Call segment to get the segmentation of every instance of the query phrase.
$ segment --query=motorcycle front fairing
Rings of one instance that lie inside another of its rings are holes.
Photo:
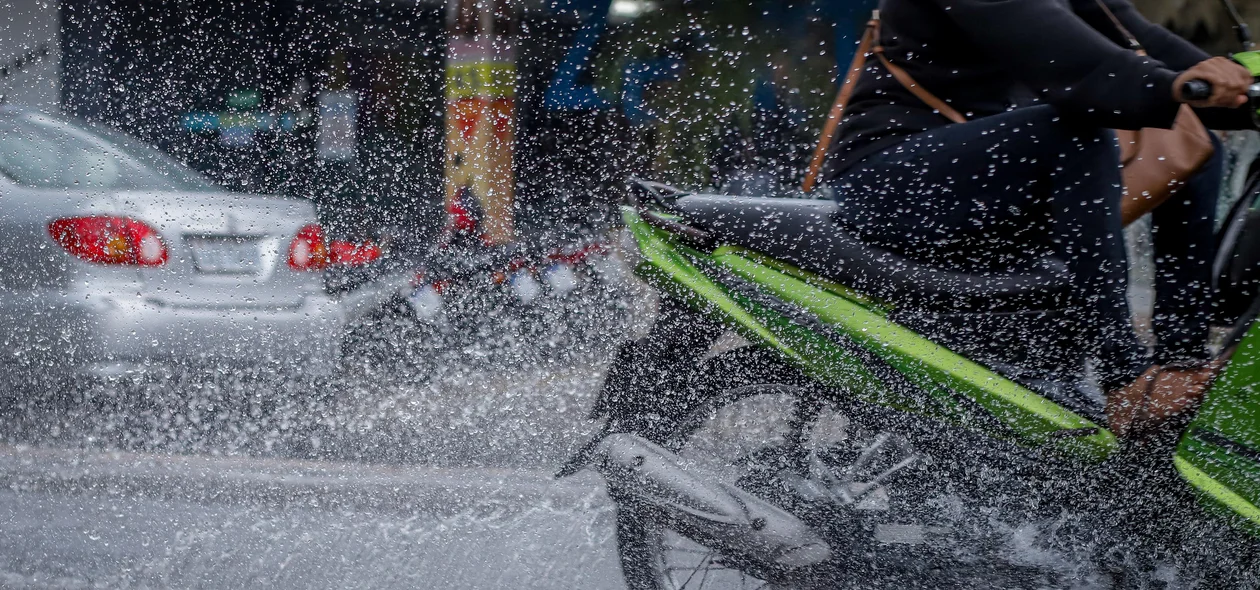
[[[1219,376],[1208,393],[1204,404],[1183,436],[1174,456],[1175,467],[1181,475],[1200,495],[1206,506],[1236,519],[1239,524],[1260,536],[1260,321],[1253,324],[1237,348],[1224,372]]]

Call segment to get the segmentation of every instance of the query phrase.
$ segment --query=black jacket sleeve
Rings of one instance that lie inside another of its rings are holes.
[[[1102,0],[1121,23],[1139,42],[1150,56],[1165,64],[1168,69],[1179,73],[1209,58],[1209,54],[1164,28],[1145,19],[1128,0]],[[1072,0],[1074,11],[1092,27],[1123,46],[1128,47],[1127,40],[1099,6],[1097,0]],[[1212,108],[1208,109],[1195,109],[1197,114],[1207,127],[1217,129],[1249,129],[1255,126],[1247,108],[1231,109]]]
[[[1161,26],[1156,25],[1145,19],[1128,0],[1102,0],[1121,23],[1139,42],[1150,55],[1164,64],[1171,70],[1178,72],[1183,71],[1210,57],[1207,53]],[[1123,47],[1128,47],[1127,39],[1099,6],[1098,0],[1072,0],[1072,10],[1093,28]]]
[[[1065,3],[1049,0],[938,0],[951,19],[966,32],[973,42],[1018,79],[1066,115],[1081,118],[1098,126],[1129,129],[1171,126],[1179,106],[1172,96],[1172,82],[1177,75],[1158,61],[1121,47],[1088,24]]]

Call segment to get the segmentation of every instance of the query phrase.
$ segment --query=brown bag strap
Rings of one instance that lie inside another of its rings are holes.
[[[1099,7],[1112,22],[1123,37],[1125,37],[1131,49],[1141,54],[1145,55],[1145,51],[1142,45],[1137,39],[1121,22],[1103,0],[1096,0]]]
[[[885,68],[908,90],[926,104],[953,122],[958,123],[967,120],[960,113],[916,83],[914,79],[904,70],[890,62],[883,53],[883,49],[879,44],[878,28],[879,24],[879,11],[875,10],[868,22],[862,38],[844,81],[830,110],[819,141],[802,184],[802,190],[807,193],[812,191],[816,184],[828,151],[853,92],[855,83],[862,73],[869,53],[875,53]]]
[[[885,56],[882,47],[876,47],[875,51],[884,66],[902,86],[927,105],[954,123],[962,123],[967,120],[963,115],[943,101],[919,85],[905,70],[894,64]]]
[[[900,67],[892,63],[885,55],[877,30],[875,34],[875,47],[873,51],[877,54],[882,64],[902,86],[927,105],[954,123],[961,123],[966,121],[965,117],[946,103],[918,84],[910,74]]]
[[[857,80],[864,69],[867,57],[877,36],[878,10],[875,10],[868,22],[845,79],[828,114],[820,139],[812,158],[801,188],[807,193],[812,191],[816,184],[828,151],[852,94]]]
[[[927,105],[955,123],[965,122],[966,118],[957,111],[918,84],[905,70],[888,60],[878,39],[878,30],[876,29],[874,51],[878,56],[882,64],[901,85]],[[1140,54],[1145,55],[1145,51],[1142,45],[1115,15],[1103,0],[1096,0],[1099,7],[1112,22],[1120,33],[1127,41],[1132,49]],[[872,19],[878,21],[878,14]]]

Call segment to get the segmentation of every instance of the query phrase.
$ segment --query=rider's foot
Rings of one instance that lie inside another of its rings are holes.
[[[1137,422],[1148,393],[1152,387],[1161,369],[1159,365],[1153,365],[1144,372],[1133,382],[1125,386],[1107,393],[1106,398],[1106,411],[1109,429],[1118,437],[1127,438],[1132,434],[1133,426]]]
[[[1106,408],[1109,426],[1113,433],[1122,438],[1135,438],[1154,432],[1174,418],[1187,416],[1195,410],[1202,401],[1203,396],[1222,364],[1218,361],[1191,364],[1152,366],[1132,383],[1108,394]]]

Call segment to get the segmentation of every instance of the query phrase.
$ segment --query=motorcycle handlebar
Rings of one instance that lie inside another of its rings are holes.
[[[1211,97],[1212,93],[1212,86],[1210,82],[1200,79],[1192,79],[1183,83],[1181,90],[1181,96],[1184,101],[1192,101],[1205,100]]]

